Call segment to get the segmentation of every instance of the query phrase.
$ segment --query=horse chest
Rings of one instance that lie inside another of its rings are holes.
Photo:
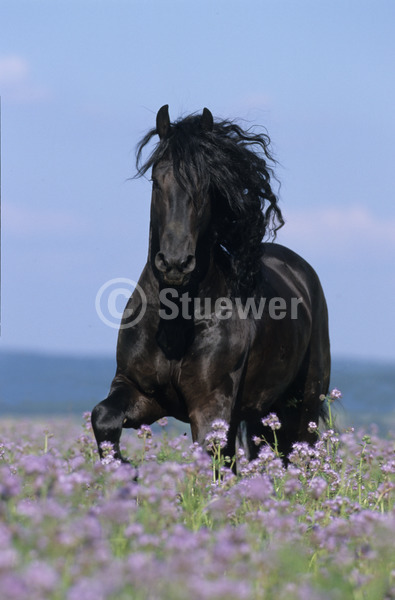
[[[169,359],[160,348],[147,347],[144,352],[134,354],[133,358],[129,363],[129,375],[143,393],[156,399],[162,403],[182,406],[196,396],[203,396],[216,387],[233,388],[233,374],[239,371],[244,363],[246,355],[246,332],[241,328],[237,336],[231,335],[225,323],[214,323],[201,323],[196,328],[194,341],[180,359]]]

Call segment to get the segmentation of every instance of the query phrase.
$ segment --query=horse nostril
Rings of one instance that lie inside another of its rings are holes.
[[[188,256],[181,264],[181,271],[184,273],[189,273],[193,271],[195,267],[196,263],[196,260],[194,255],[188,255]]]
[[[163,254],[164,253],[158,252],[155,257],[155,265],[159,271],[165,272],[168,268],[169,265]]]
[[[188,255],[185,260],[166,258],[163,252],[158,252],[155,257],[155,265],[157,269],[163,273],[169,273],[186,275],[192,272],[195,268],[196,264],[196,260],[194,255]]]

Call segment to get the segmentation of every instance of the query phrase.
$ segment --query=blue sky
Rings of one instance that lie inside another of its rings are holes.
[[[168,102],[172,119],[208,107],[216,117],[236,118],[267,127],[278,160],[281,206],[287,222],[277,239],[309,260],[320,276],[328,300],[332,348],[335,355],[395,360],[395,276],[394,262],[395,236],[394,151],[395,129],[395,5],[393,1],[335,0],[160,1],[40,0],[3,0],[0,5],[0,91],[2,98],[2,334],[0,347],[56,352],[114,354],[117,332],[100,321],[95,310],[95,294],[106,281],[119,277],[137,280],[147,257],[150,187],[148,180],[133,181],[135,145],[147,129],[154,126],[157,109]]]

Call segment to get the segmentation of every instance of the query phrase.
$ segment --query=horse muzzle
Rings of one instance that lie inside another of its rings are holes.
[[[184,258],[178,259],[166,257],[163,252],[158,252],[155,257],[155,265],[158,271],[159,271],[164,282],[169,285],[180,286],[185,285],[189,282],[191,274],[194,270],[196,266],[196,259],[194,255],[188,255]]]

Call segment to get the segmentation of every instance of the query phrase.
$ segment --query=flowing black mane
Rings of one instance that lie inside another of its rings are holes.
[[[152,167],[162,160],[172,160],[175,179],[187,193],[196,200],[199,195],[208,193],[211,199],[216,250],[226,254],[231,262],[231,275],[235,288],[247,293],[254,288],[255,276],[259,269],[262,252],[261,243],[264,237],[274,239],[277,231],[285,222],[270,183],[274,173],[268,163],[276,164],[269,151],[270,139],[268,135],[244,130],[233,122],[226,120],[214,122],[212,130],[203,128],[200,116],[190,115],[171,124],[168,134],[159,141],[149,158],[142,164],[142,151],[154,135],[158,133],[156,128],[149,131],[138,145],[136,154],[137,176],[142,176]]]

